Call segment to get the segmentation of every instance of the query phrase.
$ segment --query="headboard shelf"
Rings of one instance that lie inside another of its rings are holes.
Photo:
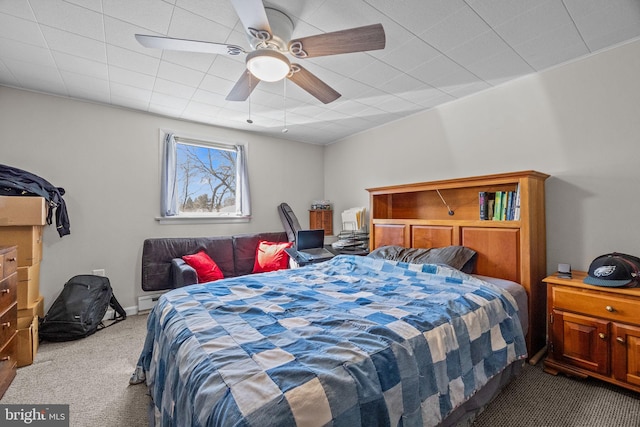
[[[479,253],[475,273],[519,282],[526,290],[529,297],[529,331],[527,337],[527,347],[531,357],[544,346],[546,340],[545,317],[546,287],[541,283],[546,274],[546,254],[545,203],[544,182],[550,175],[530,170],[524,171],[373,188],[367,189],[370,195],[370,246],[372,250],[380,246],[395,245],[410,247],[440,247],[452,245],[468,246]],[[518,220],[480,220],[479,209],[479,192],[493,193],[498,192],[520,192],[520,215]]]

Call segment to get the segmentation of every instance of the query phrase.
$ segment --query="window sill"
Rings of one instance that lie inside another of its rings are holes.
[[[211,224],[215,223],[219,224],[224,223],[246,223],[250,222],[251,216],[246,216],[242,217],[236,216],[222,216],[216,217],[206,216],[178,216],[174,217],[157,217],[154,219],[162,225],[173,224]]]

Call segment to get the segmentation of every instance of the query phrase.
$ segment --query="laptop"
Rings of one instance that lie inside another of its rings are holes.
[[[296,238],[296,248],[298,255],[306,261],[315,261],[324,260],[332,258],[335,254],[324,248],[324,229],[316,229],[314,230],[298,230]]]

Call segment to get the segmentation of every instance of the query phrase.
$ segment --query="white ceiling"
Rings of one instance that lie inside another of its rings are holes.
[[[386,33],[385,50],[299,60],[310,71],[343,95],[335,102],[325,105],[289,81],[286,87],[286,133],[281,132],[284,126],[284,82],[260,83],[248,102],[231,102],[224,99],[244,70],[244,57],[154,50],[141,47],[133,37],[137,33],[235,44],[251,50],[230,0],[0,0],[0,85],[114,105],[187,120],[240,129],[310,143],[324,144],[492,87],[527,74],[537,72],[640,36],[640,0],[276,0],[264,2],[288,14],[295,23],[293,37],[302,37],[382,22]],[[248,124],[249,106],[253,124]]]

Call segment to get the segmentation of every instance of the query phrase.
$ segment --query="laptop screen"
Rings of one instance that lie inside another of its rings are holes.
[[[316,248],[324,248],[324,229],[317,229],[315,230],[298,230],[297,233],[297,241],[296,239],[297,250],[302,250]]]

